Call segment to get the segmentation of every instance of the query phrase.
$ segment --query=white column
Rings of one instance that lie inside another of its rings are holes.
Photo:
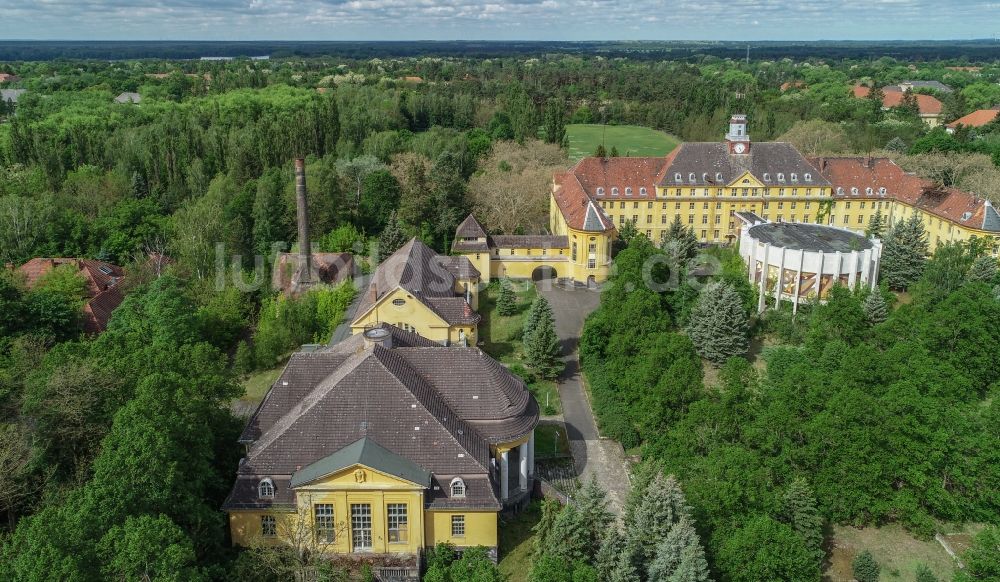
[[[859,255],[858,251],[854,250],[851,254],[850,267],[848,286],[849,289],[854,290],[857,282],[857,272]]]
[[[775,293],[775,309],[779,309],[782,292],[783,278],[783,274],[784,270],[786,249],[782,247],[779,262]]]
[[[535,449],[535,434],[533,429],[529,437],[528,446],[528,467],[529,475],[533,477],[535,473],[535,461],[534,457]]]
[[[519,463],[520,467],[519,476],[519,487],[521,491],[526,491],[528,487],[528,479],[529,463],[528,452],[529,446],[527,441],[519,446]]]
[[[799,257],[798,266],[796,274],[795,288],[793,300],[793,315],[797,313],[797,308],[800,299],[802,270],[804,259],[805,250],[799,250]]]
[[[870,288],[873,289],[877,288],[880,266],[881,254],[882,248],[881,244],[875,249],[873,249],[873,260],[871,266],[872,272],[870,280]]]
[[[824,265],[825,258],[824,251],[818,251],[818,271],[815,276],[815,281],[816,299],[818,302],[821,298],[821,293],[822,277]]]
[[[769,261],[770,243],[765,244],[761,268],[761,273],[759,285],[759,293],[758,312],[762,313],[765,309],[766,303],[766,287],[769,271]]]
[[[509,451],[504,451],[501,453],[500,476],[501,481],[500,485],[501,501],[505,501],[509,496],[508,481],[509,483],[509,464],[508,459]]]

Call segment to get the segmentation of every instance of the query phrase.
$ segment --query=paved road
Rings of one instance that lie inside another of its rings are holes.
[[[538,284],[538,290],[550,301],[556,320],[556,330],[561,342],[566,367],[559,379],[559,389],[568,436],[577,471],[582,483],[588,482],[593,476],[607,492],[611,510],[616,514],[620,513],[629,489],[629,482],[624,452],[620,444],[614,441],[600,439],[590,404],[579,372],[578,345],[585,317],[597,308],[600,295],[595,291],[551,285],[544,281]]]

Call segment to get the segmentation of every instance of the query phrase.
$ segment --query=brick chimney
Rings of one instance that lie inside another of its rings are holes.
[[[295,168],[298,237],[298,250],[299,254],[296,275],[293,280],[293,286],[307,287],[313,283],[308,218],[307,191],[306,187],[305,162],[304,158],[295,158]]]

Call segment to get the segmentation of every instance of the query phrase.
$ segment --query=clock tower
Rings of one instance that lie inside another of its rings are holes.
[[[747,132],[747,116],[744,114],[733,114],[729,122],[729,130],[725,137],[727,142],[730,154],[749,154],[751,143],[750,138]]]

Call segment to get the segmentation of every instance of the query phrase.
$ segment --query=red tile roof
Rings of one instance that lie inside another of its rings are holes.
[[[655,189],[658,174],[666,164],[666,157],[620,157],[610,158],[589,157],[581,159],[570,171],[578,178],[580,184],[591,197],[602,198],[629,199],[626,195],[626,189],[631,187],[631,197],[641,200],[640,189],[645,188],[649,197],[655,197]],[[613,194],[615,188],[618,188],[618,195]],[[603,192],[599,192],[598,188],[603,188]]]
[[[112,312],[125,299],[119,284],[126,274],[122,268],[106,262],[90,259],[64,258],[33,258],[20,267],[19,271],[24,274],[26,284],[30,289],[37,284],[38,280],[57,266],[70,265],[77,269],[86,282],[87,299],[84,309],[84,329],[89,333],[99,333],[105,330]]]
[[[588,214],[592,210],[598,214],[603,224],[609,226],[608,230],[613,228],[611,220],[594,204],[592,199],[584,188],[579,178],[572,170],[558,173],[554,176],[555,186],[553,197],[562,215],[570,228],[577,230],[586,230]]]
[[[920,115],[937,115],[941,113],[943,105],[939,100],[932,96],[917,93],[916,96]],[[883,107],[888,108],[892,108],[900,106],[903,102],[904,92],[884,89]],[[852,90],[854,97],[859,98],[866,98],[871,90],[868,87],[857,85]]]
[[[882,198],[895,200],[966,227],[993,231],[997,225],[996,211],[986,200],[973,194],[956,189],[937,186],[932,182],[905,171],[888,158],[874,158],[847,157],[843,158],[813,158],[809,160],[833,183],[835,198]],[[885,195],[880,193],[884,187]]]
[[[947,127],[952,128],[956,128],[960,125],[968,127],[981,127],[990,123],[995,120],[1000,112],[1000,108],[994,108],[992,109],[986,109],[978,110],[960,118],[948,124]]]

